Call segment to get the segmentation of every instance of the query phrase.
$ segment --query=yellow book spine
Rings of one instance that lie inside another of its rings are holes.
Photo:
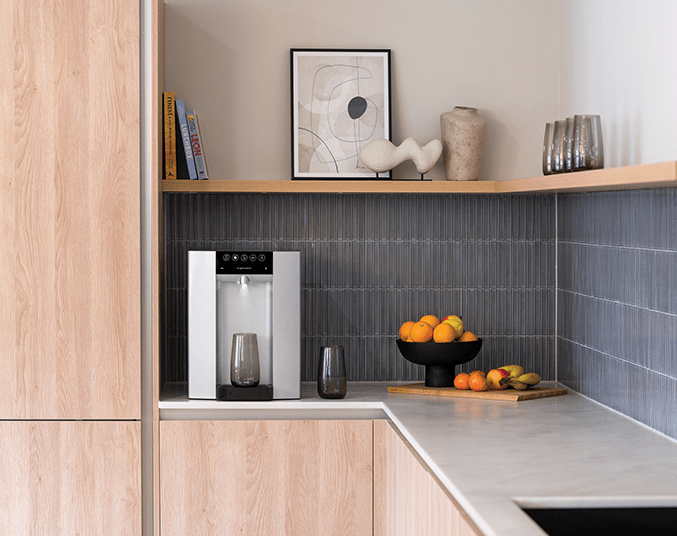
[[[164,149],[165,179],[177,179],[176,131],[175,118],[175,96],[173,91],[168,91],[163,93],[164,127]]]

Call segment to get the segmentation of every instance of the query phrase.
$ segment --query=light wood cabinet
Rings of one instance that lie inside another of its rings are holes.
[[[14,536],[105,535],[137,536],[141,535],[140,278],[140,45],[139,0],[3,0],[0,4],[0,118],[0,266],[0,443],[0,533]]]
[[[477,536],[481,534],[454,501],[441,486],[388,421],[380,420],[374,422],[374,536]]]
[[[63,536],[84,535],[141,536],[141,503],[140,422],[120,421],[97,422],[89,421],[0,421],[0,533],[15,536]]]
[[[246,535],[343,536],[372,535],[372,421],[349,420],[323,421],[160,421],[161,536],[242,534]]]
[[[140,262],[139,1],[122,0],[3,0],[0,4],[0,40],[2,71],[0,78],[0,101],[2,121],[0,136],[1,183],[0,188],[0,304],[0,419],[140,419]]]

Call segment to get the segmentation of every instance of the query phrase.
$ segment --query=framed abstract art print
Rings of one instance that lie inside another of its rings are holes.
[[[359,159],[360,149],[373,140],[383,138],[391,140],[390,54],[389,50],[296,49],[291,50],[292,179],[339,179],[344,180],[391,179],[391,172],[377,174],[364,166]]]

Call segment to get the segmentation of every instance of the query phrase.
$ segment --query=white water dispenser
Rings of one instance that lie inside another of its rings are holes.
[[[188,251],[188,397],[194,399],[245,400],[300,399],[300,253],[296,251]],[[231,353],[235,351],[234,338],[253,333],[257,342],[260,378],[257,385],[243,387],[231,381]]]

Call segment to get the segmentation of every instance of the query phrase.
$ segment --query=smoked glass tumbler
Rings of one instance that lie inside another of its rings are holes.
[[[554,135],[554,128],[555,124],[554,122],[546,123],[543,147],[542,166],[543,175],[549,175],[554,173],[553,168]]]
[[[564,171],[569,172],[573,171],[573,148],[574,118],[570,117],[566,119],[564,130]]]
[[[347,390],[345,358],[344,357],[344,348],[341,346],[322,346],[320,353],[317,384],[318,388],[318,393],[320,397],[330,399],[339,399],[345,397]]]
[[[599,115],[574,115],[574,121],[573,144],[573,169],[578,170],[601,169],[604,167],[604,154],[601,123],[601,119]]]
[[[559,120],[555,122],[553,137],[553,173],[561,173],[565,171],[566,145],[566,141],[565,137],[566,131],[566,120]]]
[[[255,333],[234,333],[232,341],[231,362],[231,382],[233,386],[240,387],[254,387],[258,385],[260,380],[260,372],[259,357],[257,337]]]

